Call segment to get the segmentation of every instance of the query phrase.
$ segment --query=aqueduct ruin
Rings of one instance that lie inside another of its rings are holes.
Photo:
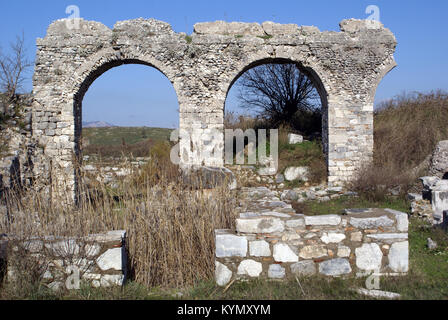
[[[242,73],[254,66],[269,62],[295,62],[314,80],[326,110],[323,123],[323,129],[328,168],[328,181],[330,185],[339,185],[351,179],[363,162],[371,159],[373,150],[373,105],[376,88],[381,80],[396,64],[393,57],[396,41],[394,35],[380,23],[376,21],[351,19],[340,22],[341,32],[326,31],[321,33],[316,27],[278,24],[270,22],[263,23],[215,22],[199,23],[194,26],[194,32],[191,36],[174,32],[169,24],[152,19],[140,19],[118,22],[112,30],[99,22],[79,20],[78,28],[69,28],[68,19],[57,20],[49,26],[45,38],[37,40],[37,53],[33,85],[33,135],[44,148],[44,153],[55,168],[62,168],[69,177],[69,185],[75,186],[74,155],[79,155],[80,147],[82,99],[92,82],[108,69],[124,64],[144,64],[158,69],[171,81],[177,94],[180,110],[180,129],[190,131],[194,129],[223,129],[224,109],[225,100],[230,87]],[[220,166],[224,164],[223,159],[205,159],[203,165]],[[224,140],[216,142],[216,147],[224,149]],[[195,159],[183,159],[184,163]]]

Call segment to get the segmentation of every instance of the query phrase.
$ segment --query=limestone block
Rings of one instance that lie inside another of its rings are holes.
[[[371,229],[381,227],[392,226],[395,222],[386,216],[381,216],[381,217],[359,218],[350,217],[350,224],[355,227],[357,228],[364,229]]]
[[[245,233],[266,233],[283,232],[285,227],[284,226],[284,222],[278,218],[265,217],[267,218],[243,219],[236,219],[236,228],[238,232]]]
[[[216,239],[215,243],[216,247],[216,257],[230,257],[234,256],[245,257],[247,253],[248,242],[246,238],[242,236],[238,236],[230,234],[216,234]]]
[[[338,246],[337,256],[340,257],[349,257],[351,252],[351,249],[349,247],[340,245],[341,246]]]
[[[381,269],[382,264],[382,260],[383,254],[379,246],[375,243],[365,243],[359,248],[355,248],[356,262],[356,266],[361,269],[366,270],[377,270]]]
[[[305,261],[300,261],[291,265],[290,268],[291,268],[291,272],[295,275],[303,275],[305,276],[310,275],[314,275],[316,272],[316,264],[311,260],[303,260]]]
[[[269,245],[269,243],[263,240],[259,240],[257,241],[253,241],[249,242],[249,251],[251,256],[262,257],[271,256],[271,251]]]
[[[408,241],[393,243],[389,251],[388,257],[389,261],[389,265],[392,270],[396,272],[403,272],[403,273],[408,271],[409,261],[409,246]]]
[[[215,261],[215,277],[216,283],[220,286],[224,286],[229,283],[232,277],[232,272],[228,267],[221,263],[217,261]]]
[[[288,143],[291,144],[298,144],[303,142],[303,136],[301,135],[291,133],[289,134],[288,135]]]
[[[257,277],[261,274],[262,270],[262,264],[256,261],[249,259],[245,260],[243,260],[238,267],[237,274],[242,275],[247,275],[251,277]]]
[[[409,223],[408,220],[408,216],[406,213],[399,211],[391,209],[386,208],[384,210],[393,214],[394,214],[397,221],[397,230],[401,232],[407,232],[408,230]]]
[[[120,286],[124,284],[124,275],[120,274],[118,275],[113,275],[105,274],[107,275],[102,275],[100,282],[101,287]]]
[[[305,216],[305,223],[308,227],[308,225],[314,226],[323,225],[339,225],[341,222],[341,217],[337,215],[321,215],[319,216]]]
[[[299,30],[298,25],[294,24],[282,24],[276,23],[269,21],[265,21],[261,25],[265,33],[269,35],[283,35],[294,34],[298,33]]]
[[[105,252],[99,257],[95,260],[99,268],[104,271],[112,269],[115,270],[122,270],[122,249],[121,247],[119,248],[114,248],[110,249]]]
[[[335,259],[327,260],[319,264],[319,272],[322,274],[330,276],[339,276],[341,275],[350,273],[352,270],[350,264],[348,260],[343,258],[337,258]]]
[[[284,278],[286,274],[285,268],[278,264],[271,264],[269,267],[268,272],[268,276],[269,278],[280,279]]]
[[[332,232],[328,232],[330,233],[323,233],[322,238],[321,236],[321,241],[325,243],[325,244],[332,243],[338,243],[345,239],[346,238],[345,234]]]
[[[282,243],[278,243],[274,245],[273,250],[273,257],[276,262],[297,262],[299,259],[296,253],[291,248],[288,244]]]
[[[308,245],[310,246],[305,246],[301,248],[299,256],[304,259],[310,259],[324,257],[328,255],[327,249],[325,245]]]

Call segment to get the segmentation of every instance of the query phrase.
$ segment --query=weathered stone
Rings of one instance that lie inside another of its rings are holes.
[[[341,217],[337,215],[321,215],[319,216],[305,216],[305,223],[307,226],[309,225],[313,226],[318,225],[339,225],[341,222]]]
[[[377,240],[381,240],[400,239],[408,239],[408,234],[406,233],[381,233],[379,234],[375,234],[367,235],[367,238],[369,238]]]
[[[47,243],[46,242],[45,247],[50,250],[53,255],[58,256],[66,256],[77,255],[79,252],[80,248],[78,244],[77,244],[75,240],[64,240],[59,242],[51,243]]]
[[[427,238],[427,245],[428,249],[432,250],[437,248],[437,243],[430,238]]]
[[[245,257],[247,253],[248,242],[246,238],[242,236],[238,236],[230,234],[216,234],[216,238],[215,242],[216,248],[216,257],[230,257],[234,256]]]
[[[236,219],[236,228],[238,232],[243,233],[269,233],[280,232],[284,231],[284,222],[278,218],[255,218],[251,219]]]
[[[100,283],[101,287],[120,286],[122,286],[124,283],[124,275],[121,274],[117,275],[112,275],[106,274],[101,276]]]
[[[378,290],[372,289],[373,290],[369,290],[364,288],[360,288],[356,291],[360,294],[376,298],[396,299],[398,299],[402,296],[401,295],[396,293]]]
[[[230,269],[228,268],[223,264],[217,261],[215,261],[215,278],[216,282],[219,286],[223,286],[227,285],[230,281],[232,277],[232,273]]]
[[[270,256],[271,254],[269,243],[263,240],[258,240],[260,241],[253,241],[249,242],[249,251],[251,256],[259,257],[263,257]]]
[[[299,254],[300,258],[307,259],[318,258],[327,256],[328,253],[325,245],[308,245],[310,246],[305,246],[301,249]]]
[[[409,246],[408,241],[393,243],[390,248],[388,257],[389,261],[389,266],[393,271],[398,272],[404,273],[408,271],[409,259]]]
[[[305,222],[304,218],[299,218],[301,219],[295,219],[287,220],[286,222],[286,226],[290,228],[294,228],[301,227],[305,226]]]
[[[87,257],[92,257],[96,256],[100,253],[101,247],[99,244],[93,243],[95,244],[86,244],[84,250]]]
[[[322,238],[321,236],[321,241],[325,243],[325,244],[332,243],[338,243],[345,239],[346,238],[345,234],[339,233],[330,232],[328,233],[323,233]]]
[[[409,223],[408,220],[408,216],[406,213],[399,211],[391,209],[384,209],[384,210],[393,214],[394,214],[397,221],[397,230],[401,232],[407,232],[408,230]]]
[[[278,264],[271,264],[269,267],[268,272],[268,276],[269,278],[280,279],[284,278],[286,273],[285,268]]]
[[[434,150],[432,155],[430,164],[429,171],[432,175],[442,178],[448,179],[448,139],[443,141],[439,141],[436,146]]]
[[[288,244],[282,243],[278,243],[274,245],[273,250],[273,257],[276,262],[297,262],[299,259],[296,252],[294,252]]]
[[[291,265],[290,268],[291,268],[291,272],[296,275],[306,276],[313,275],[316,273],[316,266],[313,260],[305,260],[304,261],[300,261]]]
[[[263,22],[261,26],[266,34],[274,36],[277,35],[287,35],[294,34],[298,33],[299,29],[297,25],[295,24],[282,24],[276,23],[269,21],[265,21],[267,22]]]
[[[356,266],[363,270],[379,270],[382,265],[382,260],[383,254],[380,248],[376,243],[372,243],[368,244],[364,243],[360,248],[355,248],[356,262]]]
[[[392,226],[395,222],[386,216],[381,216],[381,217],[359,218],[350,217],[350,224],[355,227],[357,228],[364,229],[371,229],[381,227]]]
[[[356,242],[361,242],[362,240],[362,232],[354,232],[352,233],[351,234],[351,241]]]
[[[289,167],[285,169],[284,176],[287,181],[289,181],[300,180],[306,182],[309,180],[308,175],[309,175],[309,171],[308,167]]]
[[[257,277],[261,274],[262,270],[262,264],[253,260],[249,259],[247,260],[243,260],[238,267],[237,274],[240,275],[247,275],[251,277]]]
[[[349,247],[340,245],[341,246],[338,246],[337,256],[340,257],[349,257],[351,252],[351,249]]]
[[[291,144],[298,144],[303,142],[303,137],[302,135],[294,134],[290,133],[289,135],[288,133],[288,143]]]
[[[348,260],[343,258],[337,258],[335,259],[327,260],[319,264],[319,272],[322,274],[330,276],[337,276],[350,273],[352,270],[350,264]]]
[[[122,270],[122,248],[114,248],[108,250],[101,255],[101,256],[96,259],[97,264],[100,269],[104,271],[112,269],[115,270]]]

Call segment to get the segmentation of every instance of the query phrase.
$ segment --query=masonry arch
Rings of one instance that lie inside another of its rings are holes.
[[[299,71],[311,80],[320,98],[320,104],[322,112],[322,119],[321,123],[322,129],[322,141],[323,151],[326,157],[327,164],[328,166],[328,108],[328,95],[326,87],[323,82],[317,71],[318,67],[314,69],[310,66],[306,66],[299,60],[287,58],[276,58],[270,57],[255,60],[241,67],[239,71],[234,73],[233,79],[231,80],[226,92],[226,97],[225,104],[231,90],[241,77],[247,72],[254,68],[271,64],[293,64],[297,66]],[[224,105],[224,112],[226,112],[225,107]]]

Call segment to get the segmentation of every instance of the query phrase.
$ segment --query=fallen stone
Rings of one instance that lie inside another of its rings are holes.
[[[288,133],[288,143],[291,144],[298,144],[303,142],[303,137],[302,135],[290,133],[289,135]]]
[[[438,248],[437,247],[437,243],[430,238],[427,238],[427,246],[430,250]]]
[[[287,181],[301,180],[300,181],[306,182],[310,179],[308,179],[309,171],[308,167],[289,167],[285,169],[284,176]]]
[[[396,293],[378,290],[369,290],[364,288],[360,288],[356,290],[359,294],[368,296],[376,298],[396,299],[398,299],[402,296],[401,295]]]

